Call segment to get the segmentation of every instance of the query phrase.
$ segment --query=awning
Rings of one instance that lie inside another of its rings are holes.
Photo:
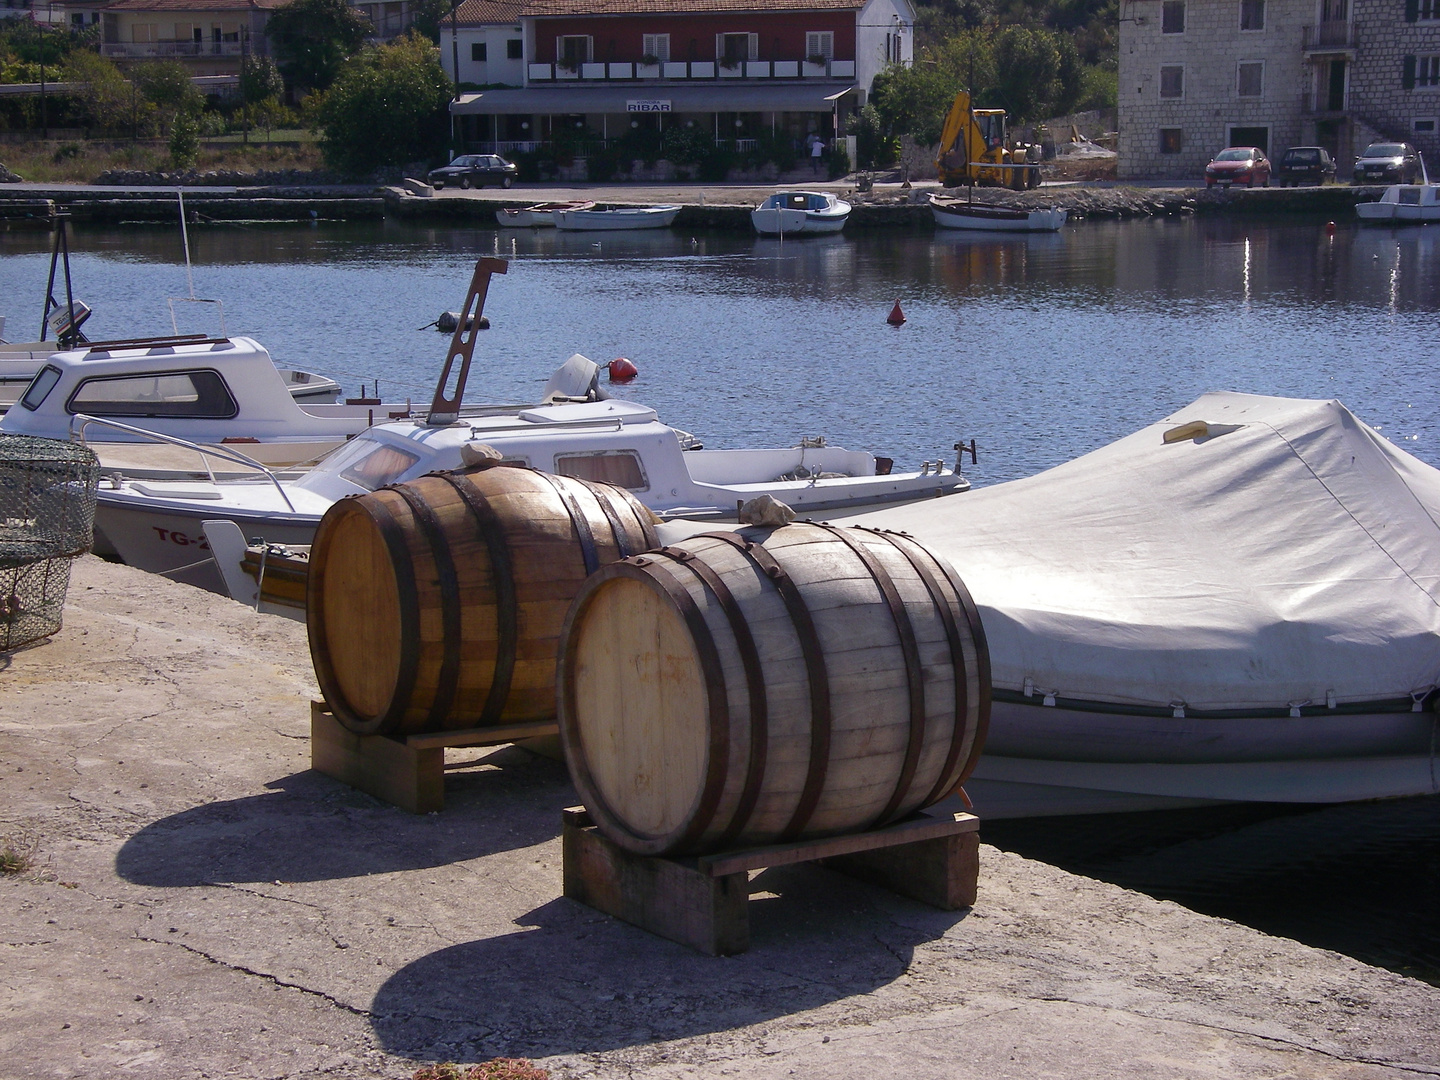
[[[450,105],[452,115],[529,115],[622,114],[635,110],[630,103],[646,102],[649,111],[684,113],[709,112],[804,112],[831,113],[838,99],[857,88],[852,85],[825,84],[816,86],[790,83],[732,86],[716,83],[694,86],[619,83],[612,85],[556,86],[490,90],[464,94]],[[656,102],[667,104],[667,108],[656,108]]]

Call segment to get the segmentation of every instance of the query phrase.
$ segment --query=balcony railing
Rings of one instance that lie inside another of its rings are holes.
[[[1338,108],[1328,92],[1317,93],[1309,92],[1303,92],[1300,99],[1300,111],[1304,116],[1335,117],[1341,116],[1348,110],[1343,97],[1338,100]]]
[[[572,66],[544,63],[527,64],[527,77],[529,82],[569,81],[592,82],[686,80],[715,80],[727,78],[762,79],[855,78],[855,60],[831,60],[823,64],[793,61],[742,61],[728,67],[717,61],[668,61],[652,65],[629,62],[612,63],[588,62]]]
[[[227,56],[241,56],[242,42],[227,42],[161,41],[148,43],[106,43],[101,45],[101,56],[125,59],[172,58]]]
[[[1314,51],[1327,49],[1342,50],[1352,50],[1356,48],[1357,35],[1354,25],[1343,20],[1321,22],[1317,25],[1303,27],[1302,40],[1303,51]]]
[[[467,140],[465,146],[466,152],[504,155],[533,152],[552,145],[550,140],[515,141]],[[566,143],[567,147],[576,159],[582,159],[608,149],[623,149],[624,142],[619,138],[585,140],[579,143]],[[760,140],[756,138],[713,139],[715,147],[722,149],[729,149],[739,152],[753,151],[759,148]],[[663,158],[663,142],[660,153]]]

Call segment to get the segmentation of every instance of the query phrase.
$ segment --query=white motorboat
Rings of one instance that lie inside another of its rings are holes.
[[[662,423],[652,408],[621,400],[575,400],[574,390],[597,386],[598,365],[577,354],[562,367],[547,389],[547,402],[529,407],[498,407],[487,415],[462,415],[452,422],[432,425],[423,417],[379,424],[363,432],[296,479],[257,470],[253,477],[212,482],[135,480],[111,476],[98,492],[97,532],[126,563],[219,591],[223,590],[201,528],[206,519],[228,519],[239,524],[245,536],[285,545],[307,544],[324,511],[336,500],[466,463],[467,447],[482,445],[499,450],[504,462],[626,487],[661,516],[702,519],[733,515],[737,504],[768,493],[803,513],[923,498],[968,490],[969,483],[958,470],[890,473],[888,460],[810,440],[789,449],[721,450],[687,449],[695,444],[686,434]]]
[[[0,421],[0,431],[68,440],[73,434],[90,444],[106,467],[118,465],[156,475],[205,469],[197,458],[178,467],[156,459],[140,429],[207,446],[242,446],[247,455],[269,465],[286,466],[314,460],[374,423],[409,411],[406,403],[388,405],[367,399],[361,404],[335,404],[338,385],[326,377],[276,368],[265,348],[252,338],[188,336],[93,343],[24,361],[36,369],[15,404]],[[115,423],[76,422],[81,415]],[[0,372],[10,362],[0,352]],[[323,400],[308,400],[313,392]]]
[[[1440,184],[1427,183],[1408,185],[1393,185],[1387,188],[1379,201],[1358,203],[1355,208],[1358,217],[1364,222],[1397,224],[1410,223],[1440,222]]]
[[[852,209],[850,204],[829,193],[806,191],[788,191],[773,194],[751,213],[752,224],[758,234],[769,236],[791,236],[796,235],[834,233],[842,230]]]
[[[1156,808],[1212,801],[1334,802],[1429,794],[1440,790],[1440,528],[1440,471],[1401,451],[1337,403],[1216,392],[1127,438],[1036,476],[973,492],[962,501],[898,508],[843,520],[906,531],[950,559],[972,591],[988,638],[993,676],[993,711],[984,755],[967,788],[979,812],[995,816]]]
[[[649,229],[670,227],[682,207],[678,205],[658,205],[646,207],[619,207],[611,209],[580,209],[555,211],[553,215],[556,228],[565,231],[587,231]]]
[[[990,231],[1051,232],[1059,230],[1066,222],[1067,212],[1062,208],[1041,208],[1029,209],[977,203],[931,193],[929,203],[935,223],[939,228]]]
[[[497,223],[502,227],[552,227],[556,225],[554,213],[571,210],[589,210],[597,204],[592,200],[574,200],[538,203],[525,207],[505,207],[496,211]]]

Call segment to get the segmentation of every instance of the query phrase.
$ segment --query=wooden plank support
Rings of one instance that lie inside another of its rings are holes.
[[[313,769],[410,812],[420,814],[441,811],[444,806],[444,748],[498,745],[557,734],[558,728],[554,721],[413,735],[404,740],[381,736],[356,734],[340,724],[322,701],[313,701],[311,745]]]
[[[751,870],[811,861],[947,911],[974,904],[978,882],[978,818],[967,813],[933,817],[922,813],[884,829],[817,840],[768,846],[691,859],[652,858],[629,853],[602,835],[583,806],[564,810],[562,830],[564,895],[660,936],[712,955],[732,955],[749,948],[748,885]]]

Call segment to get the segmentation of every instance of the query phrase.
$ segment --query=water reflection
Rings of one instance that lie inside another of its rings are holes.
[[[891,456],[903,465],[946,456],[955,440],[980,441],[979,484],[1028,474],[1109,442],[1215,388],[1340,399],[1426,460],[1440,461],[1433,325],[1440,289],[1439,229],[1342,229],[1329,238],[1321,225],[1206,218],[1074,224],[1055,234],[1007,236],[871,232],[779,242],[740,235],[647,231],[597,234],[384,222],[306,225],[210,223],[191,228],[196,293],[223,299],[230,332],[252,332],[286,362],[336,375],[352,390],[379,377],[384,393],[425,399],[443,359],[445,341],[421,328],[461,302],[470,264],[481,254],[512,258],[511,272],[492,287],[488,310],[495,328],[481,339],[482,398],[512,399],[534,393],[556,363],[577,350],[602,361],[624,354],[641,366],[641,379],[626,391],[715,446],[792,442],[812,433]],[[178,228],[80,228],[72,245],[77,292],[97,309],[90,328],[103,337],[167,331],[166,297],[187,294]],[[46,233],[19,229],[0,233],[0,303],[14,326],[37,322],[49,248]],[[898,296],[910,321],[898,331],[883,321]]]

